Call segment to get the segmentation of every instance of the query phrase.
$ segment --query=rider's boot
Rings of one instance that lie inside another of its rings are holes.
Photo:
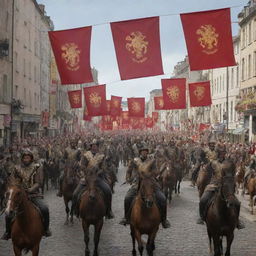
[[[170,228],[170,223],[167,218],[167,201],[165,196],[161,190],[157,190],[159,191],[156,191],[156,198],[157,202],[161,215],[161,219],[162,227],[165,228]]]

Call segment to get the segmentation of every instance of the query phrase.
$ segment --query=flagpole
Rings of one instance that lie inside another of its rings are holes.
[[[227,76],[226,81],[227,79],[226,98],[226,120],[227,126],[226,124],[227,129],[227,133],[228,133],[229,125],[229,71],[227,66],[226,71],[227,69]]]

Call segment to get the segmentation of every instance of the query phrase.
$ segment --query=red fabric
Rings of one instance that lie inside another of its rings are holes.
[[[154,122],[153,118],[149,117],[148,116],[145,120],[146,127],[149,128],[153,128],[154,124]]]
[[[49,31],[49,37],[52,47],[62,84],[77,84],[93,82],[93,77],[91,72],[90,61],[90,51],[91,33],[92,27],[84,27],[80,28],[58,31]]]
[[[132,117],[144,117],[145,111],[145,98],[128,98],[128,104],[129,116]]]
[[[231,26],[230,9],[228,8],[222,9],[209,11],[181,14],[181,18],[188,52],[190,68],[192,70],[199,70],[216,68],[236,65],[234,54],[232,37]],[[203,39],[206,38],[206,41]]]
[[[190,104],[191,107],[208,106],[212,104],[210,86],[210,81],[205,81],[207,82],[190,83],[189,86]]]
[[[122,111],[121,118],[123,126],[124,125],[129,125],[129,112],[127,111]]]
[[[154,97],[154,102],[155,110],[163,110],[164,108],[164,103],[163,96],[156,96],[158,97]]]
[[[132,129],[136,129],[143,130],[144,128],[144,118],[135,117],[131,117],[130,120],[130,124]]]
[[[209,129],[210,128],[210,124],[208,124],[200,123],[199,127],[199,131],[203,131]]]
[[[111,27],[115,48],[120,75],[122,80],[142,77],[159,75],[163,74],[163,70],[162,63],[160,42],[159,23],[159,17],[148,18],[140,19],[118,22],[111,23]]]
[[[71,108],[81,108],[82,106],[82,90],[76,90],[74,91],[68,91],[68,95]]]
[[[106,100],[106,115],[110,115],[111,113],[111,100]]]
[[[157,122],[159,117],[159,113],[157,112],[152,112],[152,118],[155,124]]]
[[[99,86],[84,87],[84,93],[86,105],[88,110],[88,114],[91,116],[102,116],[107,114],[106,97],[106,86],[104,85],[97,85]]]
[[[120,116],[121,114],[121,107],[122,97],[115,96],[111,96],[111,116],[116,117],[116,116]]]
[[[184,78],[178,78],[176,79],[163,79],[161,80],[162,84],[163,97],[164,101],[164,109],[185,109],[186,107],[186,79]]]
[[[86,121],[91,121],[92,119],[92,117],[88,115],[88,112],[86,106],[84,107],[83,120]]]

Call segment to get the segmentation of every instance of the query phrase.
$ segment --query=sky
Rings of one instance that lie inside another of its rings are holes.
[[[184,60],[187,53],[183,32],[180,20],[179,13],[185,13],[231,7],[232,21],[232,34],[236,36],[238,32],[237,15],[243,8],[243,6],[247,4],[248,0],[37,0],[39,4],[44,4],[47,15],[51,17],[56,30],[67,29],[92,25],[93,27],[91,46],[91,66],[96,68],[99,74],[98,79],[100,84],[106,84],[108,98],[112,95],[121,96],[125,98],[130,97],[146,97],[148,100],[150,91],[161,88],[161,78],[168,78],[172,75],[174,66],[178,62]],[[161,49],[164,72],[164,76],[158,76],[120,81],[116,58],[109,22],[127,20],[139,18],[149,17],[152,16],[160,16],[160,27]]]

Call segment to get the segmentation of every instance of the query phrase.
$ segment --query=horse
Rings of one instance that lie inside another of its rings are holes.
[[[104,173],[106,180],[109,185],[111,189],[112,193],[114,193],[114,188],[116,181],[117,183],[117,177],[116,175],[117,171],[117,167],[113,164],[114,163],[110,160],[104,162],[104,167],[103,167],[105,171]]]
[[[147,234],[148,238],[146,248],[147,252],[149,256],[153,256],[153,252],[155,249],[155,240],[159,227],[160,222],[161,224],[161,217],[159,209],[156,203],[154,195],[157,184],[151,177],[141,177],[138,189],[138,193],[134,201],[131,212],[130,225],[131,236],[132,240],[133,248],[132,252],[133,256],[136,256],[135,239],[137,240],[138,245],[138,249],[141,255],[143,255],[143,247],[141,235]]]
[[[98,256],[98,248],[101,232],[103,225],[103,220],[107,209],[105,204],[103,195],[100,189],[98,188],[97,183],[99,178],[96,173],[91,171],[91,174],[88,175],[86,179],[86,191],[82,195],[80,201],[79,210],[79,214],[82,220],[82,225],[84,233],[84,241],[86,246],[85,251],[85,255],[88,256],[90,255],[89,244],[89,229],[90,225],[94,225],[94,251],[93,255]]]
[[[180,185],[183,178],[183,169],[182,164],[183,163],[180,162],[176,163],[175,168],[175,172],[176,180],[174,188],[175,192],[175,194],[180,194]]]
[[[199,195],[199,197],[200,199],[203,194],[206,187],[209,183],[211,178],[211,176],[209,172],[206,167],[206,165],[202,165],[200,168],[196,182],[196,184],[198,189]]]
[[[71,225],[73,222],[73,211],[69,209],[69,202],[72,201],[73,195],[73,193],[77,186],[79,182],[79,178],[78,177],[76,168],[74,167],[72,163],[68,163],[65,167],[64,172],[65,173],[62,184],[62,191],[65,207],[66,214],[66,218],[65,225],[68,225],[70,220]]]
[[[210,252],[212,252],[212,239],[214,244],[214,256],[221,256],[223,253],[223,248],[222,241],[224,235],[227,241],[227,245],[226,249],[225,256],[230,256],[231,245],[233,241],[234,237],[234,231],[237,226],[238,222],[239,215],[239,211],[236,206],[237,199],[235,196],[235,181],[234,176],[230,175],[224,175],[221,180],[220,186],[213,200],[210,204],[209,208],[206,215],[206,222],[210,248]],[[228,170],[229,167],[233,168],[229,162],[226,166]]]
[[[252,216],[254,214],[254,210],[253,208],[256,203],[256,176],[254,175],[249,179],[247,187],[248,188],[248,192],[250,197],[250,201],[249,205],[251,208],[251,212]]]
[[[11,229],[11,237],[13,245],[13,249],[16,256],[21,256],[23,251],[27,254],[30,250],[32,252],[32,256],[38,256],[39,254],[40,243],[44,232],[43,222],[40,214],[33,204],[29,199],[28,195],[24,189],[16,185],[10,185],[7,190],[6,196],[7,200],[7,206],[5,212],[6,216],[13,218],[13,221]]]
[[[3,167],[1,165],[0,168],[0,212],[4,207],[5,195],[6,189],[7,191],[7,186],[8,180],[7,175]]]
[[[47,174],[47,183],[46,181],[47,191],[48,189],[48,180],[50,180],[52,188],[57,189],[58,185],[58,181],[60,174],[59,163],[54,159],[49,159],[49,161],[45,162],[44,165],[45,171]]]
[[[163,170],[160,178],[161,180],[162,190],[164,193],[166,197],[169,201],[170,204],[172,199],[172,195],[176,182],[176,175],[172,165],[171,165],[170,161],[169,161],[165,163],[163,167],[162,165]]]
[[[241,188],[241,185],[243,190],[244,179],[245,171],[245,166],[243,162],[241,160],[237,165],[237,171],[235,176],[236,184],[236,193],[239,194],[239,188]]]

